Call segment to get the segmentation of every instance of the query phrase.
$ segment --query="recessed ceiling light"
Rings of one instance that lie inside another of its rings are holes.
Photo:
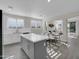
[[[49,3],[51,0],[48,0]]]
[[[10,11],[14,8],[12,6],[8,6],[8,11]]]

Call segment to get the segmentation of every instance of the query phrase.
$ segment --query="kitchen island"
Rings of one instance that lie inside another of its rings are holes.
[[[45,45],[44,47],[45,41],[46,38],[47,40],[48,36],[35,34],[33,33],[29,33],[31,34],[21,34],[21,44],[22,42],[21,46],[24,51],[26,54],[27,57],[28,55],[28,59],[46,59],[47,54],[46,49]]]

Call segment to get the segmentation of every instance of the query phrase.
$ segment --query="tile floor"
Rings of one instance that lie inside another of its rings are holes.
[[[4,59],[28,59],[28,58],[25,53],[21,50],[21,45],[22,44],[18,43],[16,44],[15,44],[3,46],[3,55]],[[77,39],[71,39],[70,43],[70,47],[69,48],[63,47],[60,48],[60,50],[62,50],[64,57],[62,57],[62,54],[60,58],[56,58],[59,59],[79,59],[79,38]],[[49,59],[53,59],[55,58],[51,58]],[[53,53],[53,52],[52,51],[52,53]]]
[[[2,59],[28,59],[26,55],[25,54],[21,49],[20,43],[16,44],[15,44],[3,46],[3,56],[4,58]]]

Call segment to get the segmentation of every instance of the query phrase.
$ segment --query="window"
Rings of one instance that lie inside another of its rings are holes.
[[[25,20],[21,19],[9,18],[8,17],[7,23],[7,27],[12,29],[19,28],[23,28],[24,26],[24,21]]]
[[[34,28],[41,28],[41,24],[42,26],[41,21],[36,20],[32,20],[31,23],[31,27]]]
[[[24,26],[24,20],[20,19],[18,19],[17,22],[17,28],[23,28]]]
[[[68,29],[68,32],[73,33],[77,32],[76,31],[76,22],[68,22],[68,27],[67,25]]]
[[[70,22],[70,32],[71,32],[75,33],[76,31],[76,22]]]
[[[10,28],[16,28],[17,23],[16,25],[16,19],[12,18],[8,18],[7,23],[7,27]]]

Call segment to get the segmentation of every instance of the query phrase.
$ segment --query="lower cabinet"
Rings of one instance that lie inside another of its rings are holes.
[[[34,58],[37,59],[47,59],[46,56],[47,56],[46,47],[44,45],[45,41],[42,41],[35,43],[34,47],[35,45],[34,50]]]

